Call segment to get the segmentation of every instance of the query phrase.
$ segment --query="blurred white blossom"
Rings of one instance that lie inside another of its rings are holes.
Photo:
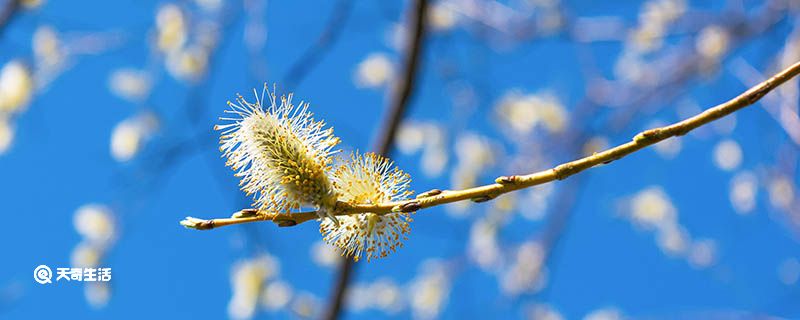
[[[714,149],[714,162],[716,166],[723,170],[730,171],[735,169],[742,163],[742,150],[738,143],[734,140],[726,139],[717,144]]]
[[[496,269],[499,265],[501,257],[500,253],[500,248],[497,237],[498,230],[498,226],[487,219],[478,219],[471,226],[468,247],[468,254],[471,260],[475,262],[483,271],[490,271]]]
[[[112,132],[110,144],[110,152],[113,158],[120,162],[128,161],[137,155],[145,141],[147,141],[156,130],[158,126],[158,120],[154,114],[146,112],[121,121],[115,126]]]
[[[231,275],[231,285],[233,294],[228,304],[228,314],[230,318],[237,319],[250,319],[255,313],[265,281],[277,274],[279,266],[277,260],[272,257],[267,255],[237,262],[232,268]]]
[[[800,279],[800,261],[795,258],[790,258],[785,260],[779,265],[778,270],[778,275],[781,282],[786,285],[795,285]]]
[[[361,62],[357,66],[355,74],[355,83],[360,87],[374,88],[386,85],[392,76],[393,72],[393,64],[387,55],[383,53],[374,53],[369,55]]]
[[[423,147],[426,141],[425,133],[422,126],[413,122],[405,121],[400,124],[395,139],[397,142],[397,146],[399,151],[404,154],[413,154],[421,148]]]
[[[168,72],[177,79],[187,81],[196,81],[202,78],[205,74],[208,63],[208,53],[206,47],[196,46],[190,46],[186,48],[171,52],[167,55],[166,66]]]
[[[85,267],[92,268],[97,267],[99,264],[102,256],[102,252],[100,248],[93,244],[89,242],[81,242],[73,248],[70,258],[71,266],[85,268]]]
[[[693,267],[701,269],[712,266],[717,261],[717,246],[715,241],[708,239],[702,239],[694,242],[691,246],[688,258],[690,263]]]
[[[86,282],[84,288],[84,292],[85,298],[91,307],[95,308],[102,308],[107,304],[111,297],[111,287],[109,282]]]
[[[546,254],[545,250],[539,242],[526,242],[517,248],[516,252],[508,270],[503,273],[501,280],[501,289],[506,295],[515,296],[525,293],[530,293],[540,291],[546,284],[546,271],[543,264]]]
[[[758,182],[756,176],[752,173],[748,171],[742,171],[738,173],[731,179],[729,197],[731,203],[736,212],[740,214],[747,214],[752,212],[756,204],[756,198],[758,190]]]
[[[480,177],[486,169],[494,165],[496,156],[498,149],[491,140],[484,136],[473,132],[467,132],[459,135],[454,146],[456,159],[456,163],[450,172],[450,187],[453,189],[463,189],[476,186]],[[467,202],[455,203],[446,206],[448,214],[455,217],[464,217],[471,204]]]
[[[21,5],[25,8],[28,9],[37,9],[43,5],[46,1],[44,0],[20,0]]]
[[[148,96],[152,85],[149,75],[145,71],[126,68],[116,70],[112,73],[109,79],[109,87],[113,93],[122,98],[134,101],[138,101]]]
[[[635,195],[630,202],[630,218],[639,225],[651,229],[666,225],[671,224],[675,221],[677,212],[672,203],[662,188],[654,186],[645,189]]]
[[[166,53],[177,51],[183,46],[187,39],[187,27],[184,14],[180,7],[174,4],[165,4],[160,7],[156,13],[157,45],[160,50]]]
[[[77,209],[73,218],[73,223],[76,230],[84,239],[92,243],[101,247],[107,246],[114,236],[115,224],[111,210],[106,206],[98,204],[87,204]]]
[[[390,279],[384,278],[375,282],[370,286],[374,296],[376,308],[385,312],[392,314],[399,312],[405,305],[405,301],[400,287]]]
[[[391,280],[383,278],[371,283],[362,283],[354,284],[348,288],[347,296],[347,300],[348,309],[354,312],[361,312],[371,310],[378,310],[392,314],[396,313],[404,308],[404,301],[399,287]]]
[[[727,51],[730,40],[730,36],[724,28],[715,25],[711,25],[701,30],[696,40],[696,48],[699,54],[705,58],[713,59],[717,59],[723,55]]]
[[[717,253],[716,243],[713,239],[694,240],[684,226],[678,222],[678,212],[670,198],[660,186],[650,186],[625,199],[622,206],[623,214],[635,224],[643,229],[654,233],[656,243],[663,253],[672,257],[684,257],[689,264],[697,268],[706,268],[716,263]]]
[[[428,14],[428,22],[434,31],[447,31],[453,28],[457,22],[458,17],[453,7],[455,5],[447,1],[437,1],[434,5],[430,6],[430,10]]]
[[[681,256],[687,252],[691,240],[688,233],[683,226],[675,224],[669,224],[657,230],[657,244],[664,253],[670,256]]]
[[[292,297],[293,293],[292,287],[288,283],[281,281],[271,281],[264,288],[261,295],[261,303],[264,308],[268,310],[274,311],[282,309],[288,304]]]
[[[589,156],[602,151],[609,148],[609,142],[607,138],[602,136],[595,136],[586,141],[583,147],[582,152],[583,156]]]
[[[34,86],[30,70],[25,64],[18,60],[11,60],[4,65],[0,71],[0,112],[11,113],[21,112],[27,105],[33,93]]]
[[[422,263],[419,269],[419,272],[409,285],[408,292],[409,301],[414,319],[433,319],[437,318],[449,300],[450,290],[450,280],[447,268],[441,261],[435,260],[427,260]]]
[[[671,159],[675,157],[681,151],[682,147],[682,141],[680,137],[672,137],[658,143],[653,146],[655,151],[661,156],[666,159]]]
[[[307,292],[303,292],[296,295],[295,296],[291,303],[291,309],[298,317],[303,318],[317,318],[317,316],[320,311],[321,305],[319,299],[315,296]]]
[[[791,179],[782,175],[774,178],[769,182],[768,189],[770,202],[773,207],[786,210],[790,207],[794,200],[795,195],[794,186]]]
[[[436,177],[440,175],[445,168],[447,164],[448,159],[448,155],[446,151],[442,148],[431,147],[426,149],[422,156],[421,161],[421,168],[424,174],[429,177]]]
[[[0,112],[0,156],[9,150],[13,142],[15,134],[14,130],[8,119]]]
[[[528,135],[536,126],[540,126],[551,133],[557,133],[562,131],[566,128],[567,122],[567,113],[565,108],[561,102],[554,96],[546,93],[532,94],[523,94],[513,91],[503,96],[496,105],[495,109],[504,128],[508,128],[514,133],[518,135]]]
[[[631,33],[628,40],[628,44],[637,51],[645,53],[653,51],[660,48],[663,44],[663,38],[669,25],[684,14],[686,10],[686,4],[684,0],[651,0],[644,3],[641,10],[638,18],[639,24]]]
[[[455,153],[457,161],[457,166],[461,166],[478,170],[494,164],[495,158],[495,147],[494,149],[491,142],[486,136],[471,132],[467,132],[459,135],[455,143]]]
[[[325,267],[334,267],[338,265],[339,261],[341,261],[341,255],[337,248],[322,241],[317,241],[310,247],[311,255],[312,259],[317,265]]]
[[[61,41],[57,32],[53,27],[44,25],[37,28],[32,39],[32,47],[34,55],[38,64],[42,65],[43,68],[56,68],[63,63],[66,56],[66,54],[63,50]]]
[[[614,75],[621,80],[631,83],[638,83],[647,84],[652,82],[654,77],[654,76],[646,71],[651,68],[645,60],[636,53],[628,51],[621,53],[614,66]]]
[[[401,124],[396,135],[396,138],[399,151],[408,155],[413,154],[422,149],[420,166],[423,173],[429,177],[437,177],[444,171],[449,159],[445,144],[446,140],[445,131],[442,127],[434,123],[426,122],[418,122],[406,121]]]
[[[399,51],[404,48],[407,42],[408,34],[408,30],[403,23],[394,23],[389,27],[387,28],[384,36],[384,40],[387,45],[391,48],[395,50]]]
[[[611,307],[607,307],[599,309],[593,311],[584,316],[583,320],[623,320],[624,317],[621,311],[615,308]]]
[[[525,319],[532,320],[562,320],[565,318],[555,308],[550,305],[537,303],[527,306],[525,314]]]
[[[554,192],[554,184],[542,184],[526,189],[528,190],[521,191],[523,194],[519,201],[520,215],[525,218],[532,221],[537,221],[542,219],[548,211],[549,203],[550,199]]]

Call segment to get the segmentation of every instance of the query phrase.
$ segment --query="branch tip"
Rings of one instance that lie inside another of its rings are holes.
[[[210,220],[200,219],[188,216],[180,222],[181,225],[187,228],[199,230],[209,230],[214,228],[214,221]]]

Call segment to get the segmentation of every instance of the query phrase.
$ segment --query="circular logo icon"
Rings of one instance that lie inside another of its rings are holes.
[[[52,277],[52,271],[48,266],[44,265],[40,265],[34,269],[34,280],[39,283],[41,284],[52,283],[51,279]]]

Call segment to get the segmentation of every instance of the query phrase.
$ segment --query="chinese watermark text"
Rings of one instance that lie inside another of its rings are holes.
[[[34,280],[41,284],[46,284],[63,281],[70,282],[74,281],[83,282],[107,282],[111,280],[111,268],[74,268],[60,267],[56,268],[56,272],[57,272],[55,280],[52,280],[53,274],[51,269],[45,265],[39,265],[34,271]]]

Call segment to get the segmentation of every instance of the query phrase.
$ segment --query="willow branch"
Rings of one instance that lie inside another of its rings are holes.
[[[386,214],[393,212],[410,212],[450,203],[468,200],[475,202],[484,202],[506,193],[542,184],[564,179],[590,168],[615,161],[642,149],[672,137],[679,137],[695,129],[740,110],[755,103],[771,91],[800,73],[800,61],[734,98],[682,121],[663,127],[647,130],[635,135],[631,141],[583,158],[561,164],[553,168],[525,175],[502,176],[495,179],[495,183],[461,190],[441,190],[435,189],[418,195],[416,199],[376,204],[352,204],[338,201],[335,215],[348,215],[362,213]],[[291,226],[319,218],[314,211],[295,213],[270,213],[258,212],[257,216],[264,220],[270,220],[281,226]],[[235,224],[225,219],[219,223],[214,220],[205,220],[190,218],[204,223],[183,223],[189,227],[202,226],[209,224],[215,226]],[[251,221],[242,221],[238,223],[253,222]]]

